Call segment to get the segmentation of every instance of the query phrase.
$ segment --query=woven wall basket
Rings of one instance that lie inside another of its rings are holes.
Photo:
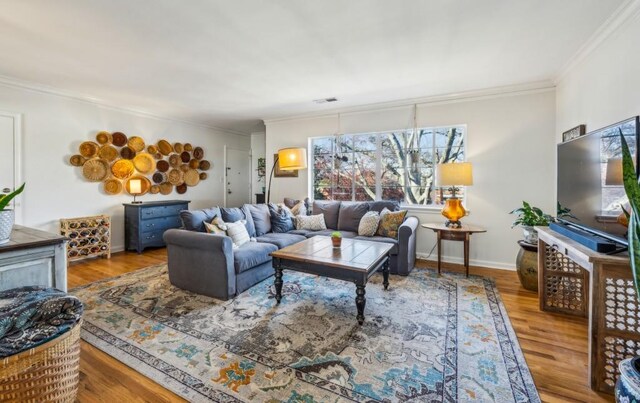
[[[0,360],[0,401],[31,402],[74,402],[77,393],[79,377],[80,345],[80,335],[81,323],[78,323],[68,332],[44,344]]]

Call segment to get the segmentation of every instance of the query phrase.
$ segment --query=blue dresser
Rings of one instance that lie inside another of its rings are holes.
[[[190,201],[184,200],[172,200],[168,201],[164,201],[137,203],[127,203],[123,204],[125,208],[125,250],[136,250],[139,254],[147,247],[161,247],[165,246],[163,239],[164,232],[169,229],[182,227],[182,223],[178,213],[182,210],[187,210]]]

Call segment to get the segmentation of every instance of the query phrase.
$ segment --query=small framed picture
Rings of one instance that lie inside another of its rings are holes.
[[[564,142],[565,142],[581,136],[585,134],[586,130],[586,125],[582,124],[564,132],[562,136],[563,143]]]

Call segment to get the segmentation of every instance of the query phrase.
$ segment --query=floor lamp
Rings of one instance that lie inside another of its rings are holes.
[[[306,169],[307,167],[307,156],[305,148],[300,147],[298,148],[287,148],[279,149],[272,168],[270,175],[267,196],[266,202],[270,204],[271,185],[275,169],[277,163],[280,170],[288,171]]]

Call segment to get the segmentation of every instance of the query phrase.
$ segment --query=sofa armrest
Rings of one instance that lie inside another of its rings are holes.
[[[234,296],[236,292],[236,276],[234,266],[233,245],[231,239],[226,236],[176,229],[170,229],[164,233],[163,238],[167,246],[169,279],[172,284],[180,288],[200,294],[226,300]]]
[[[398,237],[398,274],[403,275],[408,275],[415,265],[416,255],[416,234],[419,221],[417,217],[408,217],[400,227]]]

